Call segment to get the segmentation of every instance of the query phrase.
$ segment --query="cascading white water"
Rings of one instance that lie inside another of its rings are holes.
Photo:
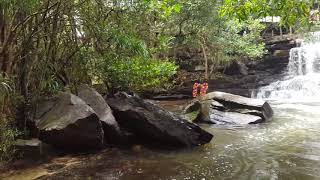
[[[309,42],[302,42],[300,47],[295,48],[291,49],[289,63],[287,69],[287,73],[284,79],[277,81],[259,89],[255,97],[264,99],[284,101],[304,101],[302,102],[311,101],[320,101],[320,39],[320,32],[316,32],[311,34],[311,38],[315,41]]]

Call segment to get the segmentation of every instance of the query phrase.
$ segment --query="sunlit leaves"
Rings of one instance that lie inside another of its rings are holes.
[[[249,20],[241,22],[235,20],[231,20],[226,22],[225,26],[225,30],[221,31],[221,36],[217,37],[217,40],[222,48],[223,52],[228,56],[224,56],[231,60],[252,59],[260,57],[264,54],[264,44],[260,36],[260,32],[264,29],[264,25],[260,24],[258,20]],[[241,34],[241,33],[245,29],[245,33]]]
[[[241,20],[245,20],[252,17],[256,19],[261,18],[268,16],[281,16],[282,24],[291,25],[295,24],[297,22],[301,21],[305,21],[309,18],[309,14],[311,6],[313,5],[312,1],[306,0],[240,0],[242,1],[234,0],[225,0],[220,12],[221,16],[235,17]]]
[[[169,78],[176,73],[177,67],[173,62],[167,61],[152,60],[138,57],[135,57],[131,59],[118,59],[113,61],[108,63],[104,64],[105,69],[106,77],[108,77],[108,81],[113,84],[114,87],[119,86],[125,89],[127,88],[132,90],[139,91],[146,90],[150,88],[154,88],[163,86],[164,84],[168,82]]]
[[[12,83],[8,78],[3,76],[4,75],[0,75],[0,107],[2,107],[4,99],[12,92],[13,92]],[[1,111],[0,113],[1,115]]]
[[[146,5],[148,6],[151,11],[156,11],[160,13],[163,18],[167,18],[168,17],[173,13],[177,13],[181,11],[182,5],[174,0],[161,0],[163,1],[155,0],[145,0]]]

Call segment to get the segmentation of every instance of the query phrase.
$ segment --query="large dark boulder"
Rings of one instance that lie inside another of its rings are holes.
[[[201,145],[210,142],[213,137],[210,133],[206,132],[197,125],[181,118],[176,115],[157,106],[149,102],[143,100],[137,97],[131,96],[119,96],[107,99],[107,101],[114,113],[114,115],[119,124],[121,128],[123,128],[139,137],[142,143],[153,146],[168,147],[191,147]]]
[[[92,108],[88,105],[80,98],[70,93],[60,93],[54,97],[49,100],[39,103],[37,108],[34,123],[39,132],[39,137],[42,141],[55,146],[66,149],[79,151],[86,150],[97,149],[102,147],[104,142],[104,134],[101,123],[98,117]]]
[[[78,97],[79,97],[93,109],[101,121],[104,132],[105,138],[105,143],[117,144],[121,141],[122,137],[119,126],[115,119],[109,106],[106,102],[104,98],[94,89],[92,88],[87,85],[82,85],[78,87]]]

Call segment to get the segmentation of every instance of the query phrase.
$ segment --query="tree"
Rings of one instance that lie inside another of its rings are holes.
[[[245,20],[251,18],[257,19],[262,18],[269,16],[281,16],[281,21],[282,25],[291,26],[298,22],[308,23],[310,14],[310,10],[314,2],[309,0],[249,0],[244,0],[240,1],[236,0],[225,0],[221,10],[221,15],[224,16],[235,17],[241,20]]]

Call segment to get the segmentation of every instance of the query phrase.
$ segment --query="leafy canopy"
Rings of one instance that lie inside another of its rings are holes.
[[[268,16],[281,16],[281,20],[283,25],[293,25],[297,22],[302,21],[307,22],[309,18],[311,8],[314,3],[314,0],[256,0],[225,0],[220,12],[222,16],[235,17],[241,20],[245,20],[249,18],[259,19]]]

